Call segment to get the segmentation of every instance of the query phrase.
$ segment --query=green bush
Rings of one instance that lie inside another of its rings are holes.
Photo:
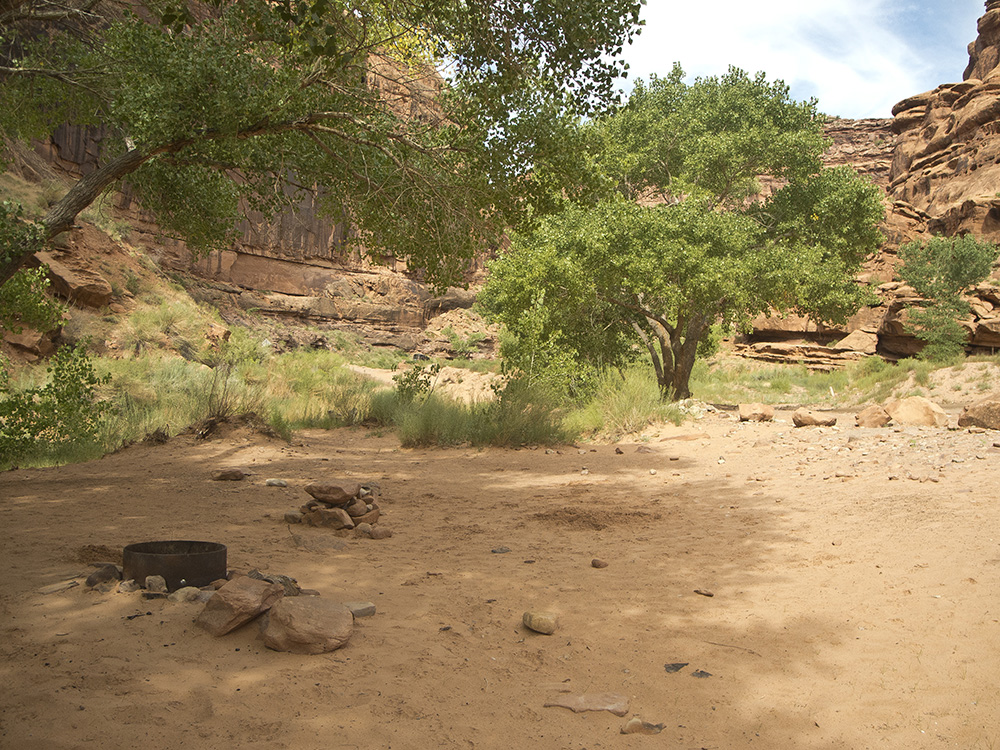
[[[99,434],[108,405],[97,398],[97,388],[107,380],[97,375],[89,358],[83,348],[63,347],[53,358],[47,370],[49,381],[45,386],[20,390],[11,388],[9,372],[0,366],[0,469],[6,469],[25,461],[38,462],[64,455],[81,455],[90,451],[99,453]]]

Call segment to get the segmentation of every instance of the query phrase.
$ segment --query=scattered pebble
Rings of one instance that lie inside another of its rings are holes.
[[[274,478],[270,478],[265,481],[265,486],[280,487],[287,487],[288,485],[286,480]]]
[[[710,591],[701,589],[696,589],[693,593],[706,597],[714,597],[714,593]]]
[[[492,549],[491,552],[494,554],[505,554],[511,552],[510,548],[505,546],[501,546]]]
[[[591,566],[594,568],[601,569],[608,567],[608,563],[603,560],[598,558],[594,558],[591,562]]]

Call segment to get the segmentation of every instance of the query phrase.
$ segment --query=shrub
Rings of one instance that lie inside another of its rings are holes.
[[[83,348],[63,347],[53,358],[47,370],[49,382],[42,387],[19,390],[11,389],[8,369],[0,368],[0,469],[6,469],[25,460],[35,461],[70,451],[79,452],[98,445],[101,424],[108,406],[97,399],[97,387],[106,382],[106,378],[98,377],[88,356]]]

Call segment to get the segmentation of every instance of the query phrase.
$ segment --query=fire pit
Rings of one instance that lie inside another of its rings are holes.
[[[220,543],[199,541],[183,541],[176,540],[138,543],[125,546],[123,553],[124,579],[133,579],[142,586],[147,576],[158,575],[165,579],[168,590],[172,592],[186,586],[201,587],[227,576],[227,548]]]

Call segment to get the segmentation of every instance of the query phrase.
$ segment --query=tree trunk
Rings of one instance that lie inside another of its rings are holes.
[[[103,191],[123,177],[133,172],[154,155],[150,152],[133,149],[117,157],[98,169],[79,180],[62,199],[52,206],[42,221],[45,230],[44,239],[48,241],[60,234],[71,230],[78,215],[95,201]],[[14,253],[7,261],[0,265],[0,286],[7,282],[24,264],[37,248],[27,247]]]

